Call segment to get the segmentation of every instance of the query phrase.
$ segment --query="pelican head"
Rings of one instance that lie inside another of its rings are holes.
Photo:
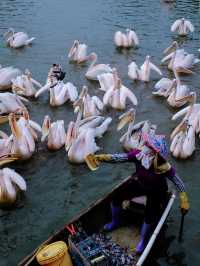
[[[43,122],[42,129],[42,133],[41,142],[44,142],[49,133],[49,132],[51,125],[51,120],[49,116],[47,115],[46,115]]]
[[[9,38],[14,35],[14,29],[13,28],[9,28],[7,32],[5,34],[4,32],[4,36],[3,34],[4,38],[8,39]]]
[[[83,86],[83,87],[80,93],[78,100],[76,100],[73,104],[74,109],[74,113],[77,113],[83,106],[83,102],[85,97],[87,96],[88,92],[88,88],[87,86]]]
[[[22,138],[21,137],[21,132],[19,126],[18,126],[16,121],[16,117],[14,113],[10,113],[8,117],[10,128],[11,126],[11,130],[14,136],[18,139]]]
[[[65,148],[67,152],[70,148],[73,142],[77,135],[76,123],[72,121],[71,121],[68,126],[67,133],[66,132]]]
[[[150,55],[147,55],[145,59],[145,60],[150,61],[151,57]]]
[[[184,25],[185,19],[185,18],[181,18],[181,21]]]
[[[32,76],[31,71],[30,73],[29,69],[25,69],[25,75],[30,79]]]
[[[123,114],[119,117],[119,122],[117,128],[118,131],[122,129],[127,123],[132,123],[130,122],[134,123],[135,119],[136,111],[134,108],[131,108],[131,109]]]
[[[173,41],[171,45],[167,48],[165,49],[163,53],[165,54],[169,54],[169,53],[173,52],[179,48],[179,46],[177,42],[178,41]]]

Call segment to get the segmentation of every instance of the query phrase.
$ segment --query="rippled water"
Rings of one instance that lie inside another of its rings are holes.
[[[66,80],[70,80],[80,88],[84,83],[89,86],[91,94],[103,95],[98,89],[98,84],[88,82],[84,77],[87,67],[78,67],[67,62],[67,53],[74,39],[79,39],[89,45],[89,49],[98,53],[99,62],[108,63],[117,67],[124,83],[128,87],[133,89],[139,100],[139,105],[137,109],[137,121],[148,119],[159,125],[159,131],[169,135],[175,124],[170,121],[173,112],[163,100],[152,98],[151,91],[155,82],[159,78],[155,75],[148,85],[140,83],[134,85],[127,77],[127,66],[133,59],[140,64],[144,61],[144,57],[149,53],[152,57],[152,61],[158,65],[162,56],[161,52],[172,40],[172,36],[169,30],[173,20],[183,16],[191,19],[197,29],[191,38],[184,40],[179,40],[187,50],[197,54],[197,50],[200,46],[200,7],[199,1],[180,1],[170,4],[155,0],[142,1],[89,0],[85,1],[77,0],[50,0],[0,0],[0,36],[4,33],[9,26],[21,31],[27,31],[29,35],[37,37],[33,46],[18,50],[13,50],[6,47],[1,36],[0,43],[0,63],[4,66],[13,65],[23,70],[28,67],[32,72],[34,78],[44,83],[50,65],[55,62],[60,62],[67,73]],[[95,173],[89,171],[85,165],[72,165],[68,163],[64,149],[56,152],[49,152],[44,145],[38,144],[37,151],[29,161],[13,165],[17,171],[23,175],[27,181],[28,189],[26,194],[17,205],[17,207],[9,211],[0,210],[0,265],[15,265],[53,232],[58,229],[76,213],[88,205],[88,203],[98,198],[105,193],[115,184],[132,172],[133,167],[130,163],[123,165],[105,165]],[[166,238],[167,251],[163,253],[154,265],[199,265],[200,261],[199,248],[200,243],[199,216],[199,197],[200,178],[199,173],[200,143],[198,138],[195,155],[187,161],[174,161],[179,173],[186,183],[191,203],[191,210],[185,220],[184,235],[184,240],[182,244],[177,243],[177,237],[180,219],[180,214],[176,205],[172,211]],[[37,101],[31,101],[28,106],[32,119],[41,123],[45,114],[49,114],[54,119],[64,119],[67,124],[73,116],[72,107],[68,104],[58,108],[51,108],[48,103],[48,95],[43,94]],[[140,49],[118,53],[113,44],[113,35],[116,30],[121,30],[134,27],[138,33],[141,42]],[[116,125],[113,121],[110,131],[98,142],[105,152],[117,152],[122,150],[118,141],[121,134],[116,132]],[[181,78],[199,93],[199,79],[200,67],[196,67],[194,75]],[[119,113],[112,111],[110,112],[115,122]],[[165,68],[163,68],[164,74],[168,74]]]

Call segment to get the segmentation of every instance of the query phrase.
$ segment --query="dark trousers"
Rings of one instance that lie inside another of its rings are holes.
[[[139,179],[135,176],[132,176],[128,182],[118,188],[112,196],[111,199],[113,206],[121,206],[122,202],[125,200],[131,200],[132,198],[145,195],[147,198],[146,206],[145,211],[145,222],[149,224],[157,223],[163,211],[166,206],[168,198],[167,196],[167,192],[168,188],[167,183],[165,179],[161,180],[161,182],[155,186],[152,187],[142,184]]]

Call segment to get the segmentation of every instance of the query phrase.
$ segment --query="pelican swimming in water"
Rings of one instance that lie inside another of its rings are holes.
[[[67,82],[66,84],[62,81],[56,81],[58,82],[54,85],[50,86],[46,85],[39,90],[37,92],[35,95],[36,99],[40,95],[46,91],[49,91],[50,95],[50,105],[53,106],[58,106],[62,105],[69,100],[72,102],[73,102],[77,99],[78,95],[77,89],[71,82]]]
[[[135,116],[136,112],[132,107],[129,111],[123,114],[119,117],[119,122],[117,128],[117,130],[121,130],[127,123],[128,125],[128,129],[126,133],[120,138],[120,142],[125,150],[128,151],[132,149],[136,149],[140,147],[140,146],[144,144],[143,142],[142,135],[144,133],[155,133],[156,127],[156,126],[151,124],[148,120],[146,121],[142,121],[136,124],[134,124],[135,120]]]
[[[179,19],[174,22],[171,27],[171,32],[175,32],[177,31],[179,36],[184,36],[188,35],[189,32],[194,32],[194,27],[192,23],[190,21],[183,18],[181,19]]]
[[[87,50],[88,46],[85,44],[79,43],[79,41],[77,40],[75,40],[72,47],[71,48],[68,55],[68,58],[72,61],[78,64],[86,62],[89,58],[90,60],[90,55],[87,55]]]
[[[43,122],[42,130],[42,134],[41,141],[44,142],[47,137],[47,145],[49,150],[57,150],[64,146],[66,137],[64,125],[64,120],[58,120],[55,122],[51,123],[51,120],[49,116],[47,115],[46,115]]]
[[[118,79],[118,75],[117,70],[118,69],[114,68],[112,69],[112,73],[104,73],[97,76],[98,80],[100,84],[100,88],[99,89],[105,92],[109,90],[107,89],[113,88],[115,87]]]
[[[10,28],[4,35],[4,36],[6,40],[7,45],[13,48],[20,48],[24,46],[26,46],[32,43],[35,38],[36,37],[28,38],[30,37],[26,34],[28,33],[20,32],[15,32],[14,29]]]
[[[98,58],[96,53],[91,53],[89,59],[92,60],[92,61],[85,75],[86,78],[92,80],[96,80],[97,82],[98,78],[98,75],[105,73],[112,73],[112,68],[107,64],[96,64]]]
[[[82,90],[77,101],[82,101],[83,114],[83,118],[87,118],[87,117],[100,115],[103,110],[104,106],[103,102],[98,98],[100,97],[95,96],[91,96],[89,95],[87,86],[83,86]],[[78,105],[78,109],[76,102],[74,102],[75,112],[79,111],[80,105]]]
[[[182,122],[184,121],[188,121],[188,124],[192,126],[197,134],[199,134],[200,132],[200,104],[198,103],[196,103],[196,97],[197,97],[195,92],[190,92],[190,95],[188,96],[183,97],[182,99],[178,99],[177,101],[181,101],[183,102],[187,101],[189,102],[189,106],[186,107],[179,111],[174,115],[173,114],[172,120],[176,120],[181,117],[184,116],[182,120]]]
[[[155,84],[154,89],[156,90],[151,93],[156,96],[161,96],[165,97],[165,98],[169,96],[169,92],[171,89],[173,85],[173,80],[172,80],[168,78],[162,78]]]
[[[167,54],[161,61],[161,63],[165,63],[165,62],[169,61],[168,65],[168,69],[173,71],[174,69],[178,72],[190,74],[190,73],[194,73],[189,69],[191,68],[196,64],[200,62],[199,58],[195,58],[194,54],[190,54],[185,51],[184,49],[180,49],[177,42],[175,41],[166,49],[165,49],[164,53]]]
[[[178,125],[172,133],[170,138],[171,138],[172,141],[170,146],[170,150],[172,154],[175,158],[185,159],[191,156],[195,150],[195,130],[193,126],[188,123],[188,120],[184,120]]]
[[[2,205],[4,206],[13,204],[16,201],[17,197],[17,196],[20,190],[22,191],[26,191],[27,187],[24,178],[12,169],[8,168],[2,168],[4,169],[0,169],[0,205]]]
[[[12,93],[6,92],[4,93],[0,93],[0,114],[8,114],[12,112],[20,112],[20,110],[25,109],[26,109],[24,103],[23,105],[22,101],[27,102],[28,102],[28,100],[22,97]]]
[[[124,48],[129,48],[134,46],[137,47],[139,46],[139,40],[137,35],[135,31],[128,29],[126,29],[126,33],[122,33],[121,31],[117,31],[114,36],[114,42],[117,47]]]
[[[153,64],[150,60],[150,56],[146,56],[146,58],[144,62],[141,66],[140,69],[134,61],[130,64],[129,63],[128,70],[128,76],[133,80],[140,80],[145,82],[149,82],[150,80],[150,76],[151,70],[153,70],[157,72],[158,74],[162,76],[162,73],[158,67]]]
[[[16,78],[17,76],[21,75],[21,71],[17,68],[15,68],[11,66],[7,67],[2,67],[0,64],[0,90],[3,90],[10,89],[12,85],[12,79]]]
[[[15,113],[11,113],[9,116],[9,123],[11,128],[13,145],[12,146],[11,153],[18,154],[19,154],[21,159],[28,159],[31,157],[35,150],[35,140],[37,139],[37,135],[35,131],[39,126],[38,124],[35,128],[35,124],[34,122],[32,125],[28,119],[24,118],[23,117],[20,121],[16,121]],[[31,127],[33,127],[34,125],[34,129]]]
[[[68,126],[67,134],[66,139],[65,148],[68,153],[68,158],[70,162],[77,163],[82,163],[85,161],[85,157],[89,154],[93,154],[100,149],[97,145],[95,141],[95,138],[100,138],[105,133],[108,128],[109,124],[111,123],[112,119],[111,117],[102,120],[95,116],[94,120],[100,124],[96,124],[96,128],[94,123],[89,126],[90,125],[86,123],[91,123],[92,121],[90,116],[90,118],[86,118],[85,122],[82,124],[82,128],[80,131],[82,112],[83,114],[83,106],[81,102],[80,103],[80,108],[77,117],[76,121],[74,122],[71,121]]]
[[[12,89],[13,93],[17,93],[16,94],[25,96],[29,97],[34,96],[37,91],[36,87],[40,88],[42,87],[40,83],[34,79],[33,79],[30,71],[28,70],[27,70],[24,72],[26,73],[21,75],[16,77],[17,78],[12,79]]]
[[[129,89],[123,85],[120,78],[118,78],[114,88],[112,87],[106,91],[103,98],[103,102],[105,106],[110,106],[115,109],[122,110],[124,110],[126,107],[126,103],[127,99],[129,99],[133,105],[137,105],[138,103],[137,99],[133,92]]]
[[[175,78],[176,78],[173,83],[170,89],[169,90],[169,95],[167,101],[170,106],[175,107],[180,107],[186,104],[187,102],[187,100],[183,101],[177,101],[178,99],[182,99],[183,97],[191,95],[190,94],[190,88],[186,85],[181,83],[181,81],[178,74],[176,70],[174,70]]]

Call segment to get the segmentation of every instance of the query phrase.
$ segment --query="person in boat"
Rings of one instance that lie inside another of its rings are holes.
[[[165,138],[163,135],[147,134],[142,134],[142,145],[137,149],[133,149],[127,153],[113,154],[105,154],[95,155],[95,161],[118,162],[125,162],[130,161],[135,163],[136,168],[136,172],[124,186],[111,197],[111,205],[112,221],[104,226],[105,231],[111,231],[117,228],[120,224],[120,215],[122,203],[125,200],[130,200],[135,197],[146,195],[147,199],[146,205],[144,222],[141,229],[141,238],[136,247],[136,253],[142,253],[149,239],[151,231],[158,221],[167,203],[168,198],[167,195],[168,188],[167,179],[173,182],[179,192],[180,198],[180,208],[182,213],[185,214],[189,211],[189,202],[183,181],[181,179],[177,174],[175,169],[167,160],[168,153]]]

